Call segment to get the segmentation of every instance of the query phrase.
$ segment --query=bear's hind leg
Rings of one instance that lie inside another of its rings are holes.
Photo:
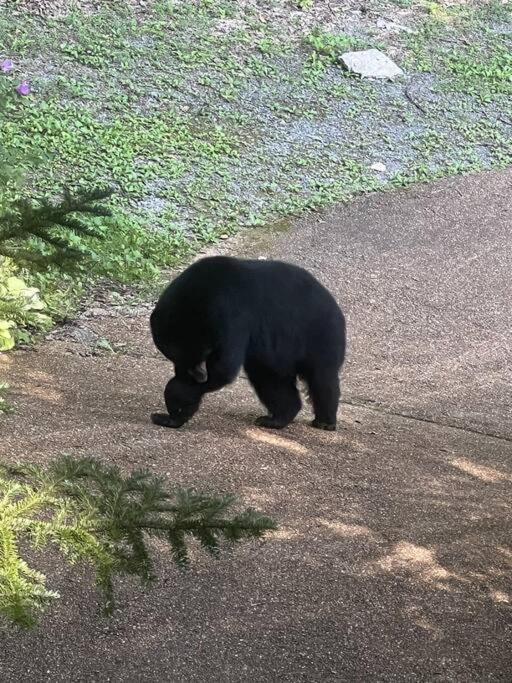
[[[315,418],[311,423],[313,427],[334,432],[336,428],[337,412],[340,396],[338,369],[321,368],[310,371],[305,377],[313,407]]]

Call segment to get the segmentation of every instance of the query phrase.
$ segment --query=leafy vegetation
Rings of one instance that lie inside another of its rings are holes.
[[[363,41],[347,34],[342,33],[338,34],[333,33],[317,28],[307,35],[305,39],[306,44],[312,49],[313,56],[317,59],[324,58],[326,62],[331,63],[338,61],[341,55],[345,52],[351,50],[363,49],[367,47]]]
[[[512,41],[510,29],[510,7],[497,3],[489,3],[473,11],[464,6],[456,6],[445,8],[437,3],[432,2],[426,4],[430,17],[423,25],[417,35],[411,36],[406,40],[406,46],[410,50],[409,63],[422,71],[441,73],[441,89],[474,95],[484,102],[494,101],[501,107],[507,108],[512,92]]]
[[[306,10],[310,8],[313,4],[313,0],[297,0],[297,7],[302,10]]]
[[[72,8],[65,17],[42,19],[8,7],[0,10],[3,58],[9,67],[0,77],[0,213],[29,197],[34,209],[40,200],[56,200],[65,185],[73,197],[94,186],[112,186],[111,215],[84,221],[93,234],[73,235],[68,245],[88,256],[70,277],[51,267],[44,274],[12,253],[15,276],[39,290],[49,316],[59,317],[92,278],[107,277],[127,284],[154,281],[161,270],[195,249],[243,226],[270,224],[284,216],[349,198],[355,194],[460,172],[503,166],[511,161],[510,11],[500,3],[474,7],[426,2],[399,2],[414,11],[414,31],[379,35],[373,19],[362,19],[357,34],[299,22],[316,11],[315,2],[287,2],[289,15],[271,22],[254,6],[227,0],[192,3],[157,0],[136,11],[131,3],[104,3],[91,13]],[[404,84],[366,82],[347,75],[337,62],[342,51],[371,46],[390,52],[408,72]],[[49,255],[38,239],[28,241],[29,252]],[[375,161],[387,169],[382,173],[371,170]]]
[[[0,415],[12,412],[13,408],[12,404],[8,401],[7,394],[9,388],[8,384],[4,382],[0,382]]]
[[[456,86],[461,89],[481,96],[483,100],[491,101],[494,95],[512,96],[512,51],[511,47],[496,41],[487,51],[478,46],[468,46],[463,50],[451,50],[445,55],[444,60],[447,68],[454,77]]]
[[[195,539],[209,554],[218,555],[223,541],[234,543],[244,539],[261,537],[268,531],[276,528],[274,522],[251,509],[232,515],[228,513],[235,500],[230,496],[204,495],[181,489],[169,492],[160,479],[146,472],[138,471],[125,476],[115,467],[91,458],[76,459],[64,456],[46,467],[32,465],[4,466],[0,471],[0,613],[10,621],[22,627],[34,626],[39,616],[59,595],[47,586],[46,577],[30,563],[28,547],[38,549],[50,546],[59,550],[69,563],[85,562],[93,569],[106,613],[111,613],[114,607],[114,578],[122,574],[137,576],[146,585],[156,579],[148,542],[149,537],[159,539],[167,544],[174,562],[184,569],[189,563],[188,539]]]
[[[52,321],[45,311],[47,307],[40,297],[39,290],[34,287],[28,287],[24,280],[13,275],[13,265],[9,258],[0,262],[0,351],[7,351],[14,347],[16,340],[29,341],[25,328],[37,330],[48,329]]]

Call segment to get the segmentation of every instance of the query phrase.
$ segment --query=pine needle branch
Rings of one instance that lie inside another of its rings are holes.
[[[20,550],[28,544],[34,548],[57,547],[71,564],[83,560],[92,566],[96,575],[96,583],[102,595],[104,611],[110,613],[114,607],[114,581],[116,576],[126,574],[137,576],[146,584],[155,580],[154,564],[147,542],[149,536],[157,536],[168,543],[172,558],[178,566],[185,568],[189,565],[188,539],[195,538],[204,550],[216,556],[224,543],[235,543],[244,539],[259,538],[276,527],[272,520],[251,509],[233,515],[229,514],[234,502],[233,496],[217,496],[201,494],[186,489],[168,490],[161,479],[146,471],[136,471],[124,476],[117,467],[105,464],[94,458],[74,458],[63,456],[46,467],[27,464],[0,467],[0,614],[19,626],[26,627],[34,625],[40,612],[59,596],[46,587],[46,576],[28,565]]]
[[[65,187],[62,199],[54,202],[44,199],[38,201],[20,200],[4,211],[0,218],[0,255],[12,258],[21,266],[27,265],[43,269],[50,265],[57,265],[63,270],[71,270],[87,252],[86,245],[76,238],[91,237],[102,239],[103,232],[96,226],[83,220],[83,216],[106,217],[111,215],[110,209],[102,204],[114,192],[108,188],[94,188],[90,190],[80,190],[73,194]],[[31,244],[29,249],[27,243]]]

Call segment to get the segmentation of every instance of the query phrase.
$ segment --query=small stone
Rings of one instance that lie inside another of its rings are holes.
[[[370,168],[375,171],[382,173],[384,173],[387,169],[386,165],[380,162],[376,162],[376,163],[371,164]]]
[[[45,337],[47,340],[58,341],[71,341],[79,344],[88,345],[94,343],[98,340],[98,335],[91,329],[85,326],[80,326],[70,323],[72,324],[65,324],[52,331]]]
[[[364,78],[373,78],[394,80],[394,78],[404,74],[403,70],[394,63],[387,55],[376,49],[371,49],[367,50],[348,52],[341,55],[340,59],[344,66],[350,71],[358,74]]]
[[[229,237],[229,235],[227,234],[221,234],[220,236],[219,234],[219,239],[224,240],[228,239]]]
[[[92,308],[87,311],[87,316],[85,317],[100,317],[105,316],[105,309],[101,308]]]

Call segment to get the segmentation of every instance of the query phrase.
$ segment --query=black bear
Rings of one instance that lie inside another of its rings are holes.
[[[205,258],[191,265],[165,289],[151,315],[150,322],[155,346],[175,365],[175,375],[167,384],[164,395],[168,414],[156,413],[150,417],[155,424],[177,428],[186,423],[198,409],[204,394],[221,388],[235,380],[242,366],[269,415],[258,418],[256,425],[269,428],[283,428],[293,421],[302,406],[296,384],[298,377],[306,382],[314,411],[313,427],[334,431],[339,400],[339,372],[345,357],[345,319],[334,298],[314,277],[302,268],[279,261],[247,260],[218,256]]]

